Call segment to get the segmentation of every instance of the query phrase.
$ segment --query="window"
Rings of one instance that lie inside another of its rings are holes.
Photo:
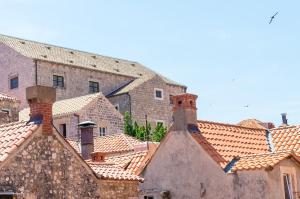
[[[59,130],[62,135],[66,138],[67,134],[66,128],[66,124],[60,124],[59,126]]]
[[[154,199],[154,197],[152,196],[144,196],[144,199]]]
[[[53,75],[53,87],[58,87],[63,88],[64,86],[64,77],[63,76]]]
[[[10,89],[14,89],[18,88],[19,83],[18,79],[18,75],[17,77],[11,78],[10,81]]]
[[[99,130],[99,135],[101,136],[105,136],[106,135],[106,131],[107,131],[106,127],[100,127]]]
[[[3,196],[0,192],[0,198],[3,199],[13,199],[14,198],[12,194],[3,194]]]
[[[170,101],[170,105],[173,105],[173,98],[172,100],[173,95],[170,95],[169,97]]]
[[[114,105],[116,110],[119,111],[119,104],[115,104],[117,105]]]
[[[163,100],[163,90],[161,89],[156,89],[158,88],[154,89],[155,93],[154,91],[155,99],[162,100]]]
[[[285,199],[293,199],[293,195],[292,182],[291,175],[289,174],[283,174],[283,178],[284,192]]]
[[[99,92],[99,83],[97,82],[90,81],[89,84],[89,91],[90,93],[94,93]]]

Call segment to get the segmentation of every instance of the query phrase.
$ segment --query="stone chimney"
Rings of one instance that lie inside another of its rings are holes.
[[[105,153],[101,152],[94,152],[90,154],[92,155],[91,156],[92,162],[105,162]]]
[[[178,95],[172,97],[173,107],[173,118],[174,122],[172,128],[172,130],[176,131],[185,130],[198,131],[197,122],[197,112],[196,103],[197,95],[190,94],[186,93]]]
[[[39,86],[34,86],[26,88],[26,96],[30,109],[30,122],[34,122],[37,123],[42,124],[42,130],[43,134],[50,135],[53,133],[52,116],[52,106],[56,99],[56,93],[55,89],[51,87]]]
[[[94,151],[94,146],[93,131],[95,124],[95,123],[90,121],[86,121],[84,122],[78,124],[78,125],[81,130],[81,154],[84,160],[89,159],[90,159],[91,155]]]
[[[287,114],[285,113],[283,113],[281,114],[282,118],[282,126],[287,126],[288,125]]]

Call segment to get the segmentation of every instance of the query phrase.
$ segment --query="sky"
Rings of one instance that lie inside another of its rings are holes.
[[[264,121],[273,122],[277,125],[281,124],[281,113],[287,113],[289,124],[300,124],[300,38],[300,0],[266,0],[262,1],[256,0],[247,1],[233,0],[212,0],[208,1],[200,0],[173,1],[169,0],[108,0],[42,0],[0,0],[0,33],[18,37],[96,53],[140,62],[144,65],[173,80],[188,86],[188,92],[198,95],[197,105],[199,119],[216,121],[235,124],[244,119],[254,118]],[[270,16],[279,11],[273,22],[269,24]]]

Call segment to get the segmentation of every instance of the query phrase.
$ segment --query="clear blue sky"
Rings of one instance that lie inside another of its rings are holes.
[[[281,120],[280,112],[288,112],[289,123],[294,124],[300,123],[300,38],[300,1],[266,0],[261,1],[255,0],[249,1],[231,0],[189,1],[153,0],[149,1],[137,0],[111,0],[107,1],[95,0],[59,0],[14,0],[4,1],[0,0],[0,33],[25,38],[121,58],[137,61],[172,79],[182,83],[188,86],[188,91],[198,95],[198,119],[235,123],[246,118],[255,118],[265,121],[271,121],[280,124]],[[279,12],[272,25],[268,25],[269,17],[277,11]]]

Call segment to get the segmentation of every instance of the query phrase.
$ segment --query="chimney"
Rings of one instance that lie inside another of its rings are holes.
[[[174,122],[173,125],[172,130],[176,131],[185,130],[198,131],[197,122],[197,112],[196,103],[197,95],[189,94],[190,93],[185,93],[183,94],[177,95],[172,97],[173,107],[173,118]]]
[[[81,154],[83,158],[85,160],[90,158],[92,153],[94,152],[94,146],[93,131],[95,124],[95,123],[90,121],[86,121],[84,122],[78,124],[78,125],[81,130]]]
[[[283,126],[287,126],[288,125],[287,114],[285,113],[283,113],[281,114],[282,118],[282,124]]]
[[[52,118],[52,106],[56,99],[56,92],[54,88],[50,87],[41,86],[37,85],[38,86],[34,86],[26,88],[26,96],[30,109],[30,122],[34,122],[40,124],[42,124],[42,130],[43,134],[50,135],[51,135],[53,131]]]
[[[105,153],[101,152],[95,152],[91,153],[91,156],[92,162],[104,162],[105,160]]]

